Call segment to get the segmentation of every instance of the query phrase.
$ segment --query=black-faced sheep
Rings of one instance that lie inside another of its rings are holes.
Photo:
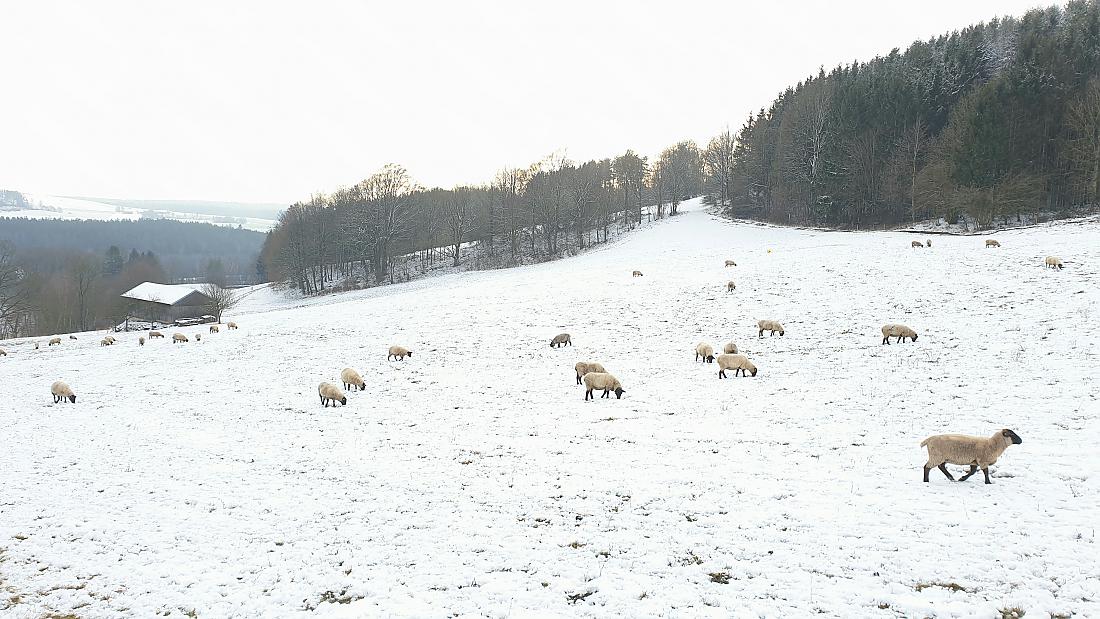
[[[970,465],[970,471],[958,480],[965,481],[979,468],[983,471],[986,484],[991,484],[988,467],[995,463],[1008,446],[1022,443],[1022,439],[1011,429],[1001,429],[988,438],[954,434],[939,435],[928,437],[919,444],[927,448],[928,459],[923,468],[923,481],[928,483],[930,470],[937,467],[953,482],[954,478],[946,468],[945,463],[965,466]]]
[[[732,260],[725,260],[725,267],[736,266],[737,266],[735,262]]]
[[[219,333],[220,331],[219,326],[217,325],[211,325],[209,328],[209,332],[210,334]]]
[[[583,376],[591,372],[606,373],[606,371],[602,364],[594,362],[578,362],[575,364],[576,382],[578,385],[582,384],[582,380]]]
[[[996,240],[992,239],[988,239],[986,240],[985,241],[985,246],[986,248],[993,247],[999,247],[1002,245]]]
[[[365,382],[356,370],[352,368],[344,368],[341,372],[341,379],[345,389],[350,390],[354,387],[357,387],[360,391],[365,390]]]
[[[618,379],[608,373],[596,372],[589,372],[583,376],[583,381],[586,388],[585,397],[586,402],[589,398],[594,399],[593,390],[603,390],[602,398],[608,398],[611,391],[615,391],[617,399],[621,399],[622,394],[626,392],[622,387]]]
[[[162,338],[166,337],[163,334],[158,331],[150,331],[149,334],[149,339]]]
[[[232,330],[238,329],[238,327],[237,323],[231,321],[226,323],[227,329]]]
[[[342,405],[346,405],[347,399],[344,393],[340,388],[333,384],[328,382],[323,382],[319,384],[318,391],[320,398],[322,404],[326,407],[331,403],[335,407],[337,401]]]
[[[738,349],[735,343],[731,341],[727,343],[723,346],[723,354],[738,354]]]
[[[911,243],[911,247],[914,248],[923,248],[924,246],[920,241],[914,240]]]
[[[51,384],[51,392],[54,404],[67,400],[71,403],[76,403],[76,396],[68,385],[62,381],[57,381]]]
[[[1054,256],[1047,256],[1045,259],[1045,266],[1048,268],[1053,268],[1062,269],[1063,265],[1062,261],[1060,257]]]
[[[393,359],[398,360],[403,360],[407,356],[411,359],[413,353],[404,347],[395,345],[389,348],[388,353],[387,360]]]
[[[759,320],[757,324],[759,330],[758,337],[762,337],[764,331],[770,331],[770,336],[774,336],[777,331],[781,337],[785,335],[784,327],[778,321],[772,320]]]
[[[566,333],[561,333],[553,338],[550,342],[550,347],[561,347],[567,345],[571,346],[571,338],[570,334]]]
[[[59,345],[60,345],[62,341],[60,337],[53,337],[55,338],[51,338],[48,342],[48,346]]]
[[[145,337],[142,336],[138,338],[139,346],[144,346],[146,341]]]
[[[727,283],[727,292],[733,292],[736,288],[735,282],[731,280]]]
[[[173,344],[182,342],[185,343],[190,340],[184,335],[180,333],[176,333],[172,336]]]
[[[67,337],[71,340],[77,340],[78,338],[74,335],[70,335]]]
[[[882,344],[889,345],[889,337],[898,337],[897,342],[902,342],[906,338],[910,338],[914,343],[917,339],[917,333],[907,326],[900,324],[886,324],[881,329],[883,337]]]
[[[643,273],[642,272],[638,270],[634,270],[632,273],[632,277],[639,277],[643,276]]]
[[[757,367],[749,361],[746,356],[738,354],[722,354],[717,357],[718,365],[720,369],[718,373],[718,378],[727,378],[725,370],[733,368],[735,377],[740,373],[746,377],[750,372],[753,377],[757,375]]]
[[[698,362],[701,358],[703,362],[710,363],[714,363],[714,348],[705,342],[700,342],[695,349],[695,361]]]

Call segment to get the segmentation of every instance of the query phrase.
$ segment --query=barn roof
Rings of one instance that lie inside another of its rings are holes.
[[[181,284],[171,285],[148,282],[144,282],[120,295],[126,298],[172,306],[179,305],[201,305],[211,300],[208,296],[200,291],[196,285]]]

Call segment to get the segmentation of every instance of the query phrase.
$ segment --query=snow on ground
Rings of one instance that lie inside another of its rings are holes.
[[[232,222],[227,222],[225,217],[196,213],[123,207],[87,199],[37,194],[23,194],[31,203],[44,208],[7,211],[0,211],[0,217],[15,217],[35,219],[82,219],[109,221],[126,220],[137,220],[143,217],[156,217],[190,223],[212,223],[217,225],[240,226],[254,231],[267,232],[277,223],[271,219],[248,217],[234,217]]]
[[[36,618],[50,612],[96,617],[192,613],[200,617],[307,616],[513,617],[632,616],[1000,616],[998,609],[1019,606],[1030,616],[1100,615],[1100,569],[1095,524],[1100,511],[1094,332],[1099,306],[1100,223],[1001,232],[1001,249],[985,249],[980,238],[937,237],[931,250],[910,249],[908,234],[823,232],[723,223],[697,208],[579,257],[509,270],[464,273],[335,297],[279,311],[270,290],[255,291],[257,313],[234,315],[242,327],[181,346],[160,339],[138,348],[135,333],[104,349],[91,336],[40,351],[17,341],[0,364],[0,614]],[[1007,426],[1023,437],[993,468],[995,484],[948,482],[937,470],[922,484],[923,437],[945,431],[987,435]],[[761,370],[757,377],[717,380],[717,367],[692,361],[700,339],[718,346],[733,338]],[[624,383],[625,397],[585,402],[571,370],[577,360],[599,360]],[[357,367],[369,384],[339,408],[321,408],[315,387],[347,366]],[[903,321],[921,333],[917,343],[881,347],[880,325]],[[60,377],[78,393],[77,405],[50,405],[49,384]],[[759,317],[782,320],[787,336],[756,338]],[[386,348],[398,342],[415,351],[405,362],[386,362]],[[1044,270],[1041,259],[1054,252],[1066,259],[1065,271]],[[565,330],[576,346],[551,350],[549,339]]]

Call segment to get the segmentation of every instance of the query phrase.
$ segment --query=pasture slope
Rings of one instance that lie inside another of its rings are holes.
[[[70,612],[81,618],[170,616],[489,617],[666,616],[1000,617],[1001,608],[1020,607],[1030,616],[1100,616],[1100,554],[1095,529],[1100,507],[1096,327],[1100,322],[1100,222],[1061,224],[998,233],[1001,249],[984,249],[982,237],[935,237],[932,249],[910,249],[910,234],[822,232],[722,222],[689,202],[687,212],[578,257],[503,271],[466,273],[309,301],[280,302],[270,291],[257,291],[234,318],[242,327],[181,346],[162,339],[138,348],[134,333],[103,349],[94,333],[38,352],[27,342],[6,343],[0,369],[0,616],[20,618]],[[923,437],[945,431],[987,435],[1007,426],[1024,438],[993,467],[994,484],[948,482],[937,470],[922,484]],[[695,344],[733,339],[760,369],[758,377],[718,380],[716,366],[693,362]],[[571,369],[577,360],[600,361],[624,383],[624,398],[586,402]],[[315,388],[347,366],[357,367],[369,384],[343,407],[322,409]],[[920,333],[916,344],[881,346],[879,328],[886,322],[905,322]],[[49,384],[64,378],[78,394],[77,405],[50,405]],[[757,338],[755,319],[783,321],[787,336]],[[415,351],[410,361],[386,362],[386,349],[397,342]],[[565,330],[575,346],[551,350],[549,339]],[[1067,260],[1064,272],[1043,269],[1047,253]]]

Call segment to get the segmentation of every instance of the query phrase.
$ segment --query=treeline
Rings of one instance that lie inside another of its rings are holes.
[[[397,281],[408,274],[396,271],[398,265],[424,271],[443,261],[457,267],[465,255],[477,255],[481,267],[504,266],[550,259],[608,240],[614,230],[635,226],[648,218],[675,215],[682,200],[700,194],[702,183],[701,154],[693,142],[682,142],[667,149],[653,162],[629,150],[616,158],[576,163],[555,155],[525,169],[502,169],[487,186],[424,189],[418,186],[405,169],[392,164],[360,183],[289,206],[267,237],[261,256],[262,268],[274,280],[287,282],[308,294],[321,292],[338,280],[343,285],[374,285]]]
[[[937,38],[912,44],[907,50],[822,72],[781,93],[771,106],[750,117],[733,139],[724,135],[717,139],[734,143],[728,167],[708,176],[707,199],[732,215],[775,222],[863,228],[942,216],[952,222],[967,214],[980,227],[990,226],[998,217],[1017,218],[1026,213],[1067,213],[1078,207],[1100,204],[1100,4],[1094,0],[1030,11],[1021,18],[997,19]]]

